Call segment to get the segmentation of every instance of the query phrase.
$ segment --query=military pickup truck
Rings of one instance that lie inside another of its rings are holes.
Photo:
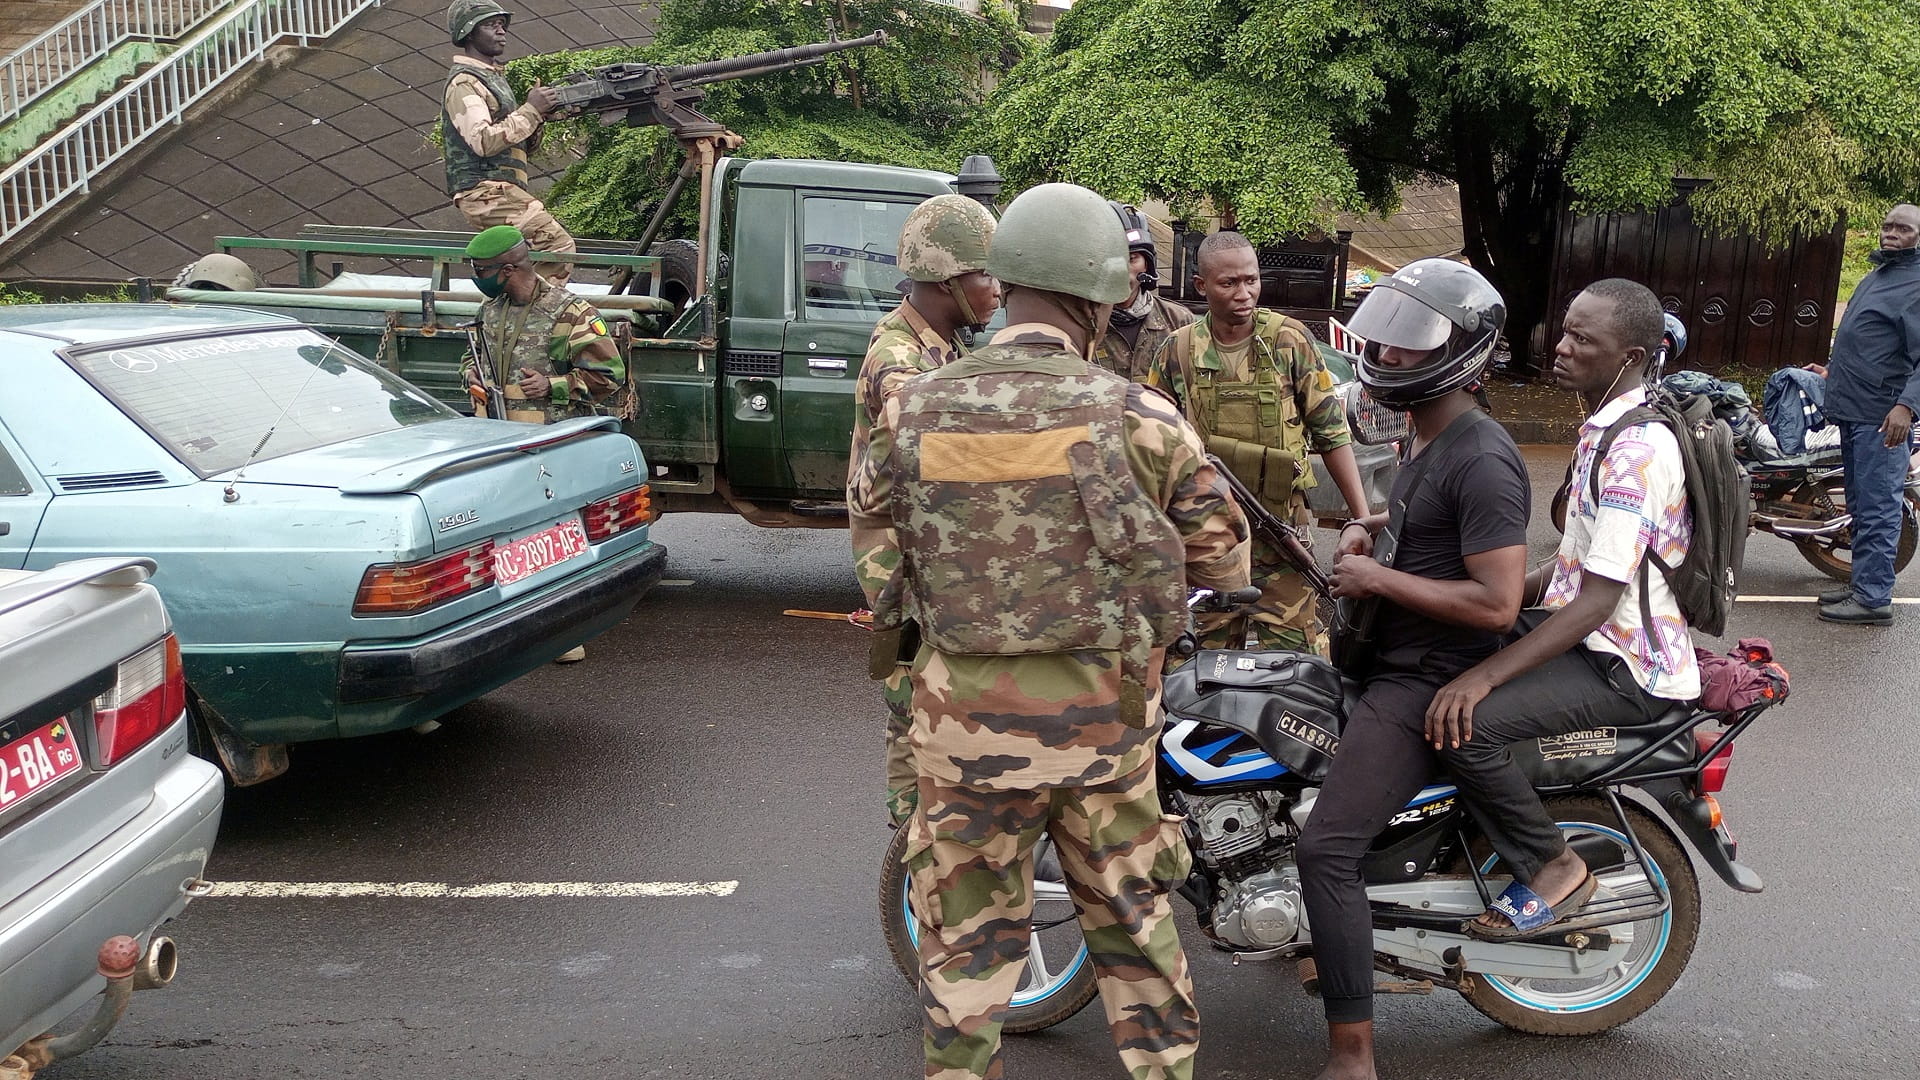
[[[638,441],[653,472],[651,487],[664,511],[730,511],[764,526],[845,526],[843,499],[853,411],[853,386],[874,324],[900,301],[896,248],[905,216],[924,198],[954,190],[955,176],[921,170],[810,160],[721,160],[712,168],[710,225],[703,244],[678,239],[651,246],[652,255],[636,256],[631,243],[583,240],[575,266],[633,270],[640,276],[641,294],[601,295],[576,272],[575,288],[603,310],[626,358],[638,405],[622,427]],[[290,315],[340,340],[463,412],[473,409],[458,372],[481,297],[461,275],[467,234],[318,227],[291,238],[222,237],[221,250],[242,256],[268,247],[298,254],[300,286],[233,291],[169,288],[169,301],[243,306]],[[425,279],[323,270],[323,260],[347,258],[431,263]]]

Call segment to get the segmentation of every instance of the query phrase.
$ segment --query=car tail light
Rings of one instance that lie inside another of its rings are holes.
[[[588,540],[597,543],[624,531],[650,522],[655,516],[651,502],[649,485],[642,484],[638,487],[590,504],[583,509],[583,522]]]
[[[425,610],[494,584],[493,542],[489,540],[460,551],[427,560],[402,564],[380,564],[369,567],[363,576],[354,603],[353,612],[355,616],[408,614]]]
[[[119,663],[114,687],[94,700],[94,721],[98,758],[101,766],[110,766],[152,740],[176,720],[185,708],[186,690],[178,639],[170,633],[160,642]]]
[[[1727,746],[1705,763],[1701,769],[1697,788],[1700,794],[1711,794],[1723,791],[1734,747],[1730,741]],[[1698,753],[1705,755],[1720,737],[1720,732],[1695,731]]]

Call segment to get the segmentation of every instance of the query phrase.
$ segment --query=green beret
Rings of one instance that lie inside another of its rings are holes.
[[[498,225],[486,229],[477,234],[465,249],[469,259],[484,260],[496,258],[525,242],[525,238],[519,229],[509,225]]]

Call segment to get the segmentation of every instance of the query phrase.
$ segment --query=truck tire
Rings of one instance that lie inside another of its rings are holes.
[[[674,305],[674,316],[682,313],[699,291],[696,279],[697,245],[692,240],[677,239],[654,244],[649,248],[648,255],[661,259],[659,295]]]

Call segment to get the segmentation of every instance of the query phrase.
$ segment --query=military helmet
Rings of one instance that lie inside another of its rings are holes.
[[[990,239],[995,233],[996,223],[991,213],[975,200],[956,194],[943,194],[926,200],[911,210],[904,224],[899,244],[898,266],[909,278],[917,282],[942,282],[986,267]]]
[[[461,44],[481,22],[496,16],[504,17],[510,22],[512,15],[496,0],[453,0],[448,9],[448,27],[453,44]]]
[[[252,291],[259,288],[261,283],[256,273],[241,259],[226,253],[212,253],[202,257],[182,270],[174,284],[193,289],[229,291]]]
[[[1098,194],[1074,184],[1049,183],[1033,187],[1017,196],[1004,212],[990,249],[986,270],[1003,283],[1062,293],[1105,305],[1126,302],[1132,291],[1127,242],[1114,211]]]

